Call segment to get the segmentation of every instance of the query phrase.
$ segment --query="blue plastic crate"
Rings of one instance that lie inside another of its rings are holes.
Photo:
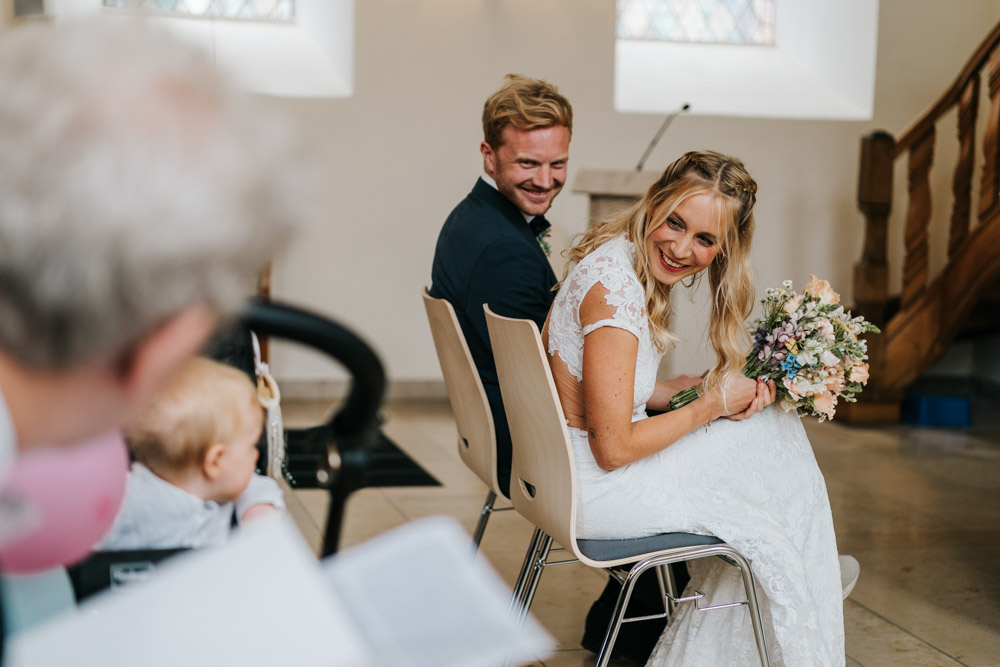
[[[969,397],[958,396],[909,395],[904,398],[901,408],[901,422],[911,425],[929,427],[971,427],[971,412]]]

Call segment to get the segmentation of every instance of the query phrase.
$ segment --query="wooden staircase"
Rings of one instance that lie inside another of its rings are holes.
[[[883,131],[875,131],[862,138],[858,194],[858,205],[866,220],[863,254],[854,271],[855,310],[882,328],[883,334],[868,337],[871,368],[870,382],[857,403],[840,406],[837,417],[856,423],[897,422],[904,389],[944,354],[965,325],[988,330],[1000,325],[1000,310],[996,292],[1000,281],[1000,24],[986,38],[945,93],[897,137]],[[934,155],[938,120],[956,108],[959,151],[953,170],[946,266],[935,276],[929,276],[929,226],[931,222],[931,171]],[[892,206],[893,176],[896,160],[907,159],[908,197],[903,234],[902,294],[889,295],[888,220]],[[973,223],[973,185],[981,80],[986,82],[990,108],[980,146],[982,151],[975,219]]]

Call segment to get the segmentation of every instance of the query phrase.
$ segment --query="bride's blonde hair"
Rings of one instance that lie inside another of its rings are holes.
[[[749,337],[744,322],[751,313],[755,293],[749,255],[754,226],[753,208],[756,200],[757,185],[740,160],[713,151],[687,152],[669,166],[638,203],[609,220],[589,228],[578,243],[565,253],[569,260],[566,271],[605,242],[624,234],[636,247],[634,269],[646,292],[646,306],[653,342],[661,353],[667,351],[677,340],[668,330],[670,312],[669,289],[654,278],[646,251],[646,240],[673,212],[679,204],[694,195],[707,194],[713,197],[718,217],[721,248],[707,270],[713,297],[709,337],[717,356],[717,364],[707,375],[705,383],[709,390],[717,392],[725,375],[742,372]]]

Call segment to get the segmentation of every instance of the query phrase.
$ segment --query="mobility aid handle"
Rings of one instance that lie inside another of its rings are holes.
[[[346,401],[330,423],[337,435],[350,435],[358,433],[376,424],[378,412],[384,396],[386,380],[382,364],[370,346],[349,329],[329,319],[299,308],[275,302],[256,301],[249,304],[242,313],[242,320],[248,328],[263,336],[273,336],[301,343],[325,353],[342,364],[352,374],[351,385]]]
[[[326,318],[289,305],[272,302],[253,301],[242,314],[243,325],[262,336],[272,336],[304,344],[325,353],[342,364],[352,375],[351,386],[346,400],[340,409],[327,423],[308,429],[285,429],[287,442],[285,476],[292,485],[301,488],[326,488],[331,496],[321,555],[325,557],[337,552],[347,498],[351,493],[365,486],[369,481],[380,431],[378,413],[385,391],[385,376],[382,364],[371,347],[349,329]]]

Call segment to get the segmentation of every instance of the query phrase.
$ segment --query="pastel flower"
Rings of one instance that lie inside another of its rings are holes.
[[[869,365],[865,363],[859,363],[851,367],[849,379],[852,382],[858,382],[864,385],[867,383],[869,376]]]
[[[820,355],[819,359],[822,364],[827,367],[832,367],[837,365],[840,361],[839,357],[830,350],[824,350]]]
[[[788,392],[789,396],[794,400],[798,400],[803,396],[798,393],[798,383],[794,380],[790,380],[788,375],[781,380],[784,386]]]
[[[839,372],[832,373],[827,377],[824,383],[828,391],[834,394],[837,394],[842,391],[845,385],[845,374],[842,368],[837,371]]]
[[[816,297],[820,300],[821,304],[828,305],[839,303],[840,297],[831,287],[827,281],[819,279],[813,274],[810,274],[810,281],[803,289],[803,291]]]
[[[825,339],[832,342],[836,337],[835,331],[833,325],[827,320],[820,320],[816,326],[816,330],[822,334]]]
[[[784,307],[785,312],[793,316],[798,310],[802,303],[804,297],[800,294],[797,294],[786,301]]]
[[[816,411],[823,414],[827,418],[831,420],[834,416],[837,399],[833,394],[827,393],[821,393],[813,397],[813,404]]]

